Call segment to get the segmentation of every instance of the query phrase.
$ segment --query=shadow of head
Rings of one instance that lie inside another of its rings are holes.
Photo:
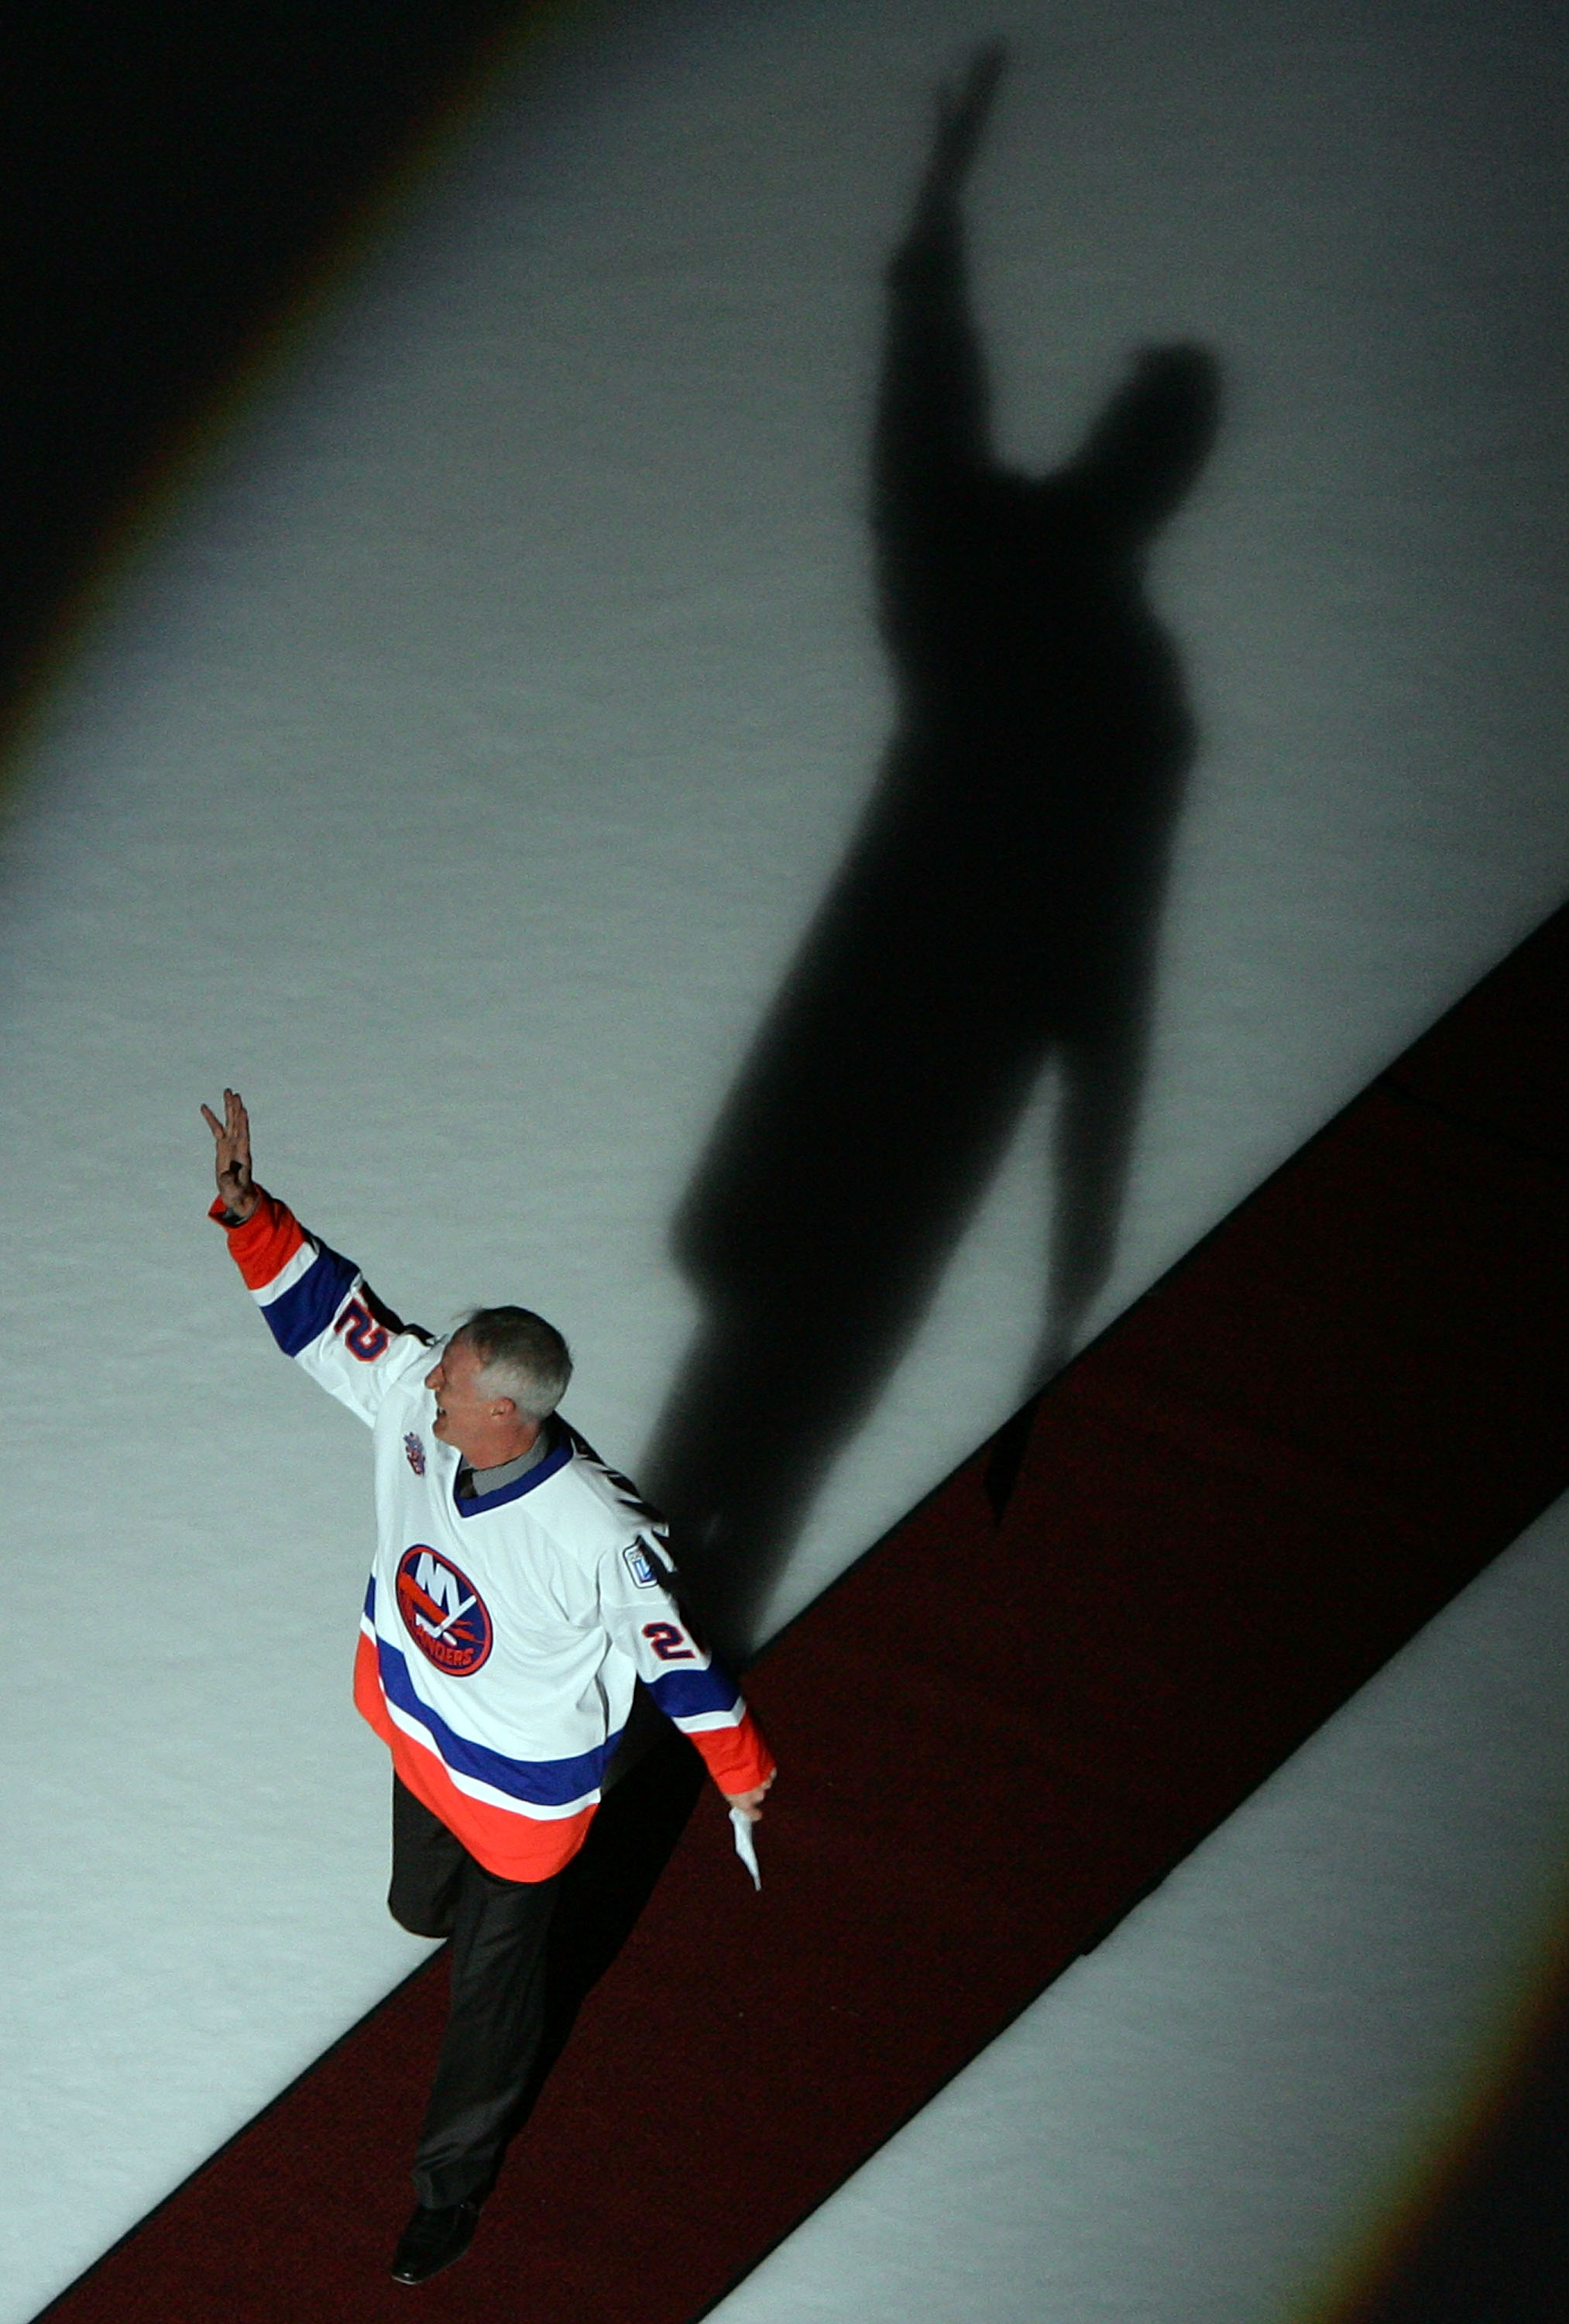
[[[1220,428],[1222,372],[1212,353],[1194,344],[1177,344],[1143,349],[1135,358],[1125,379],[1113,393],[1062,478],[1093,503],[1098,530],[1108,547],[1132,556],[1142,550],[1188,496],[1209,456]]]

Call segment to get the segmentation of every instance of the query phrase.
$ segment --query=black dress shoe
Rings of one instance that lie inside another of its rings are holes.
[[[400,2237],[390,2270],[394,2280],[408,2284],[421,2283],[459,2258],[468,2247],[479,2218],[480,2203],[466,2200],[454,2205],[433,2208],[417,2205]]]

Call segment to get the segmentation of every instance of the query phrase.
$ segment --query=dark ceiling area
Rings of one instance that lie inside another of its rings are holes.
[[[25,32],[13,37],[1,111],[7,182],[4,198],[4,567],[0,578],[0,721],[10,725],[48,645],[125,512],[247,354],[275,327],[441,114],[531,13],[526,0],[227,0],[221,9],[174,0],[67,1],[27,14]]]

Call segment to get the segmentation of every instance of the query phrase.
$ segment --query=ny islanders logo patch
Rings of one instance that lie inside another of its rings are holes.
[[[493,1640],[492,1622],[483,1601],[465,1575],[444,1554],[423,1544],[407,1548],[399,1561],[396,1579],[397,1601],[405,1629],[427,1660],[448,1675],[467,1676],[478,1670],[489,1656]]]
[[[403,1438],[404,1450],[410,1467],[417,1477],[424,1477],[427,1466],[427,1457],[422,1439],[417,1433],[409,1432]]]

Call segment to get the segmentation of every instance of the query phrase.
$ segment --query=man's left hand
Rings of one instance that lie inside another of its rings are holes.
[[[764,1799],[776,1778],[775,1769],[758,1785],[745,1793],[726,1794],[727,1803],[731,1810],[739,1810],[750,1822],[756,1822],[762,1817]]]

